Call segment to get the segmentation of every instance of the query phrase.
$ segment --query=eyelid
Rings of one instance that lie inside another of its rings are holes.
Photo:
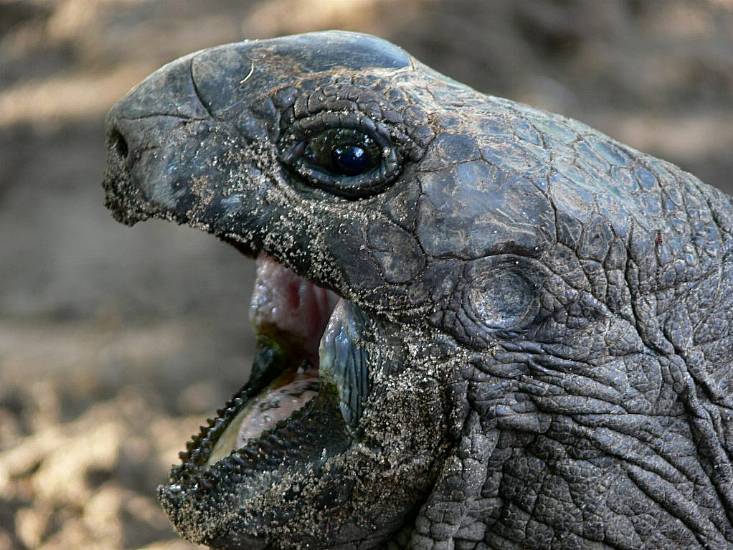
[[[377,123],[362,113],[352,112],[343,113],[331,112],[323,112],[312,116],[296,120],[290,127],[290,133],[293,137],[302,139],[329,129],[340,128],[358,130],[370,136],[381,146],[391,146],[390,132],[388,127],[381,123]]]

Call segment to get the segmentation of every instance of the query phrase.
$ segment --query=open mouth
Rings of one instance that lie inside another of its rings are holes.
[[[179,453],[182,463],[172,469],[170,484],[160,488],[162,501],[176,501],[183,497],[182,493],[211,491],[222,478],[232,477],[252,479],[250,490],[236,496],[241,499],[256,494],[258,484],[255,479],[259,474],[289,466],[316,468],[329,458],[344,451],[353,439],[355,426],[368,391],[367,356],[359,342],[365,325],[365,317],[355,305],[295,273],[262,252],[257,258],[257,274],[250,309],[250,316],[257,335],[257,349],[249,380],[187,444],[186,451]]]
[[[304,279],[263,253],[257,260],[257,275],[250,308],[250,318],[256,330],[258,342],[258,355],[265,354],[255,366],[254,376],[264,378],[260,383],[268,384],[244,406],[231,421],[216,443],[207,461],[210,465],[224,458],[237,448],[245,447],[247,443],[286,420],[318,394],[320,384],[319,375],[319,344],[339,298],[335,294]]]

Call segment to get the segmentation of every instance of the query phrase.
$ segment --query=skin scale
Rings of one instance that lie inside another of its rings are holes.
[[[341,328],[350,358],[321,359],[321,392],[308,410],[226,460],[206,466],[207,456],[219,435],[254,390],[242,390],[191,443],[158,496],[180,535],[215,548],[404,548],[425,549],[546,548],[729,548],[733,543],[731,345],[733,208],[729,197],[669,163],[634,150],[578,122],[511,101],[484,95],[433,71],[388,42],[365,35],[332,31],[227,45],[198,52],[163,67],[126,96],[108,115],[107,203],[118,220],[130,224],[154,216],[198,227],[230,242],[250,257],[263,251],[297,273],[346,299]],[[383,176],[353,186],[354,179],[310,177],[298,159],[297,144],[331,128],[356,127],[381,139]],[[368,387],[349,387],[352,371],[368,378]]]

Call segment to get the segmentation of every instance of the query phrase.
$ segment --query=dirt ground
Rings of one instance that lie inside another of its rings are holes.
[[[177,539],[155,502],[153,493],[190,433],[246,379],[253,344],[246,313],[253,272],[253,264],[209,236],[160,222],[128,228],[115,224],[104,208],[100,181],[104,163],[102,117],[111,104],[151,70],[184,53],[224,42],[331,28],[367,31],[394,41],[434,67],[485,92],[508,97],[578,118],[629,144],[675,162],[712,184],[733,192],[733,0],[275,0],[0,0],[0,549],[193,548]]]

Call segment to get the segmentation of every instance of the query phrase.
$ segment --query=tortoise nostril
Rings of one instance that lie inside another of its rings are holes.
[[[110,134],[110,145],[121,157],[126,158],[128,155],[129,151],[127,142],[122,134],[115,127]]]

